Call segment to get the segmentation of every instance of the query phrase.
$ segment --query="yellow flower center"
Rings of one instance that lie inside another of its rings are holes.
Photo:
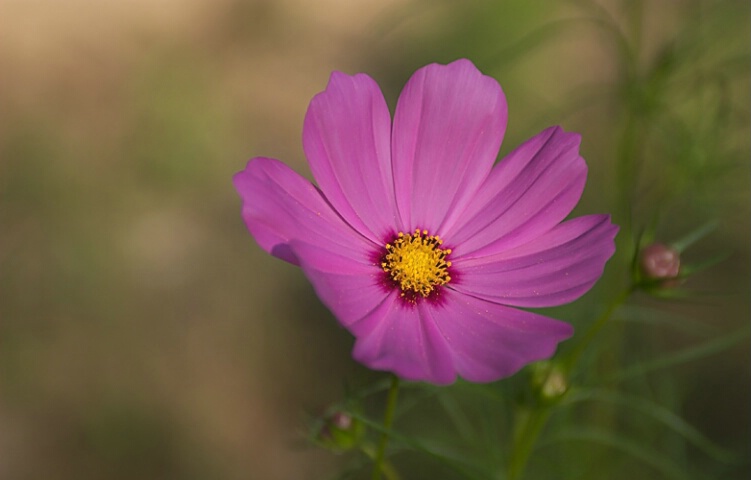
[[[428,231],[416,229],[414,233],[410,234],[399,233],[396,239],[386,245],[386,253],[381,262],[381,267],[402,290],[401,296],[413,300],[417,295],[428,297],[438,286],[447,284],[451,279],[448,269],[452,263],[445,258],[451,253],[451,249],[444,249],[440,248],[443,242],[438,236],[428,236]]]

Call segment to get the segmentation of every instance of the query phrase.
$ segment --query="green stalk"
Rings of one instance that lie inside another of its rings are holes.
[[[570,373],[581,356],[586,349],[592,342],[601,329],[602,329],[611,317],[615,310],[624,304],[636,287],[630,287],[622,292],[619,296],[614,299],[611,303],[595,321],[585,333],[582,339],[570,353],[567,359],[564,360],[563,365],[566,372]]]
[[[507,480],[522,480],[527,463],[539,436],[546,424],[553,410],[555,403],[550,404],[538,404],[528,409],[520,410],[516,419],[516,425],[514,435],[514,442],[508,465]],[[616,297],[602,314],[595,321],[585,334],[582,340],[563,363],[566,374],[572,371],[581,355],[607,322],[618,307],[624,304],[634,289],[629,288]]]
[[[629,95],[625,122],[617,151],[616,176],[616,206],[621,229],[618,242],[619,256],[629,258],[633,255],[632,234],[632,193],[637,180],[641,145],[645,136],[645,128],[642,124],[644,113],[640,104],[635,107],[633,101],[642,102],[641,96],[634,99],[632,95],[643,95],[641,91],[635,92],[625,91]],[[536,442],[555,407],[555,402],[551,403],[541,402],[518,412],[514,434],[514,442],[508,464],[507,480],[521,480]],[[582,354],[589,346],[617,309],[624,304],[636,288],[631,286],[617,296],[587,330],[582,339],[562,362],[562,366],[566,375],[573,371]],[[638,53],[641,49],[643,10],[642,0],[634,0],[630,25],[633,35],[633,48],[626,48],[622,60],[627,81],[631,82],[630,88],[640,85]]]
[[[543,406],[526,410],[520,411],[517,420],[517,426],[514,437],[514,443],[508,465],[507,480],[520,480],[522,477],[529,458],[534,448],[535,443],[547,421],[551,412],[551,408]]]
[[[385,412],[384,417],[384,431],[381,437],[375,456],[371,480],[379,480],[384,469],[384,461],[386,448],[389,440],[389,434],[393,421],[399,388],[399,378],[392,374],[390,387],[388,392]]]

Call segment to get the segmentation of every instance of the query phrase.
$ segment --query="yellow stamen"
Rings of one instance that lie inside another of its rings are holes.
[[[417,230],[411,234],[399,233],[396,239],[385,246],[386,253],[382,259],[381,267],[402,290],[401,296],[413,300],[417,294],[427,298],[438,286],[447,284],[451,279],[448,270],[452,263],[445,258],[451,253],[451,249],[444,249],[440,248],[443,242],[438,236],[428,236],[427,230]]]

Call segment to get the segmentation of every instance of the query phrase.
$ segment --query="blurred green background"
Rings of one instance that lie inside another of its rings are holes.
[[[749,323],[749,178],[749,84],[750,6],[746,0],[564,1],[308,0],[0,0],[0,479],[316,479],[332,477],[344,459],[306,444],[306,415],[315,415],[342,397],[344,379],[376,378],[350,360],[351,339],[320,304],[299,270],[263,254],[245,230],[231,178],[253,155],[277,157],[309,177],[301,145],[301,124],[309,99],[325,87],[330,71],[366,72],[380,83],[392,107],[404,82],[421,65],[467,57],[501,82],[509,102],[509,125],[502,153],[551,124],[580,132],[591,175],[578,213],[613,212],[622,229],[619,248],[601,285],[577,307],[551,312],[580,327],[590,321],[600,303],[625,283],[634,240],[644,229],[668,243],[711,221],[718,227],[686,254],[685,261],[699,263],[720,253],[730,257],[685,283],[691,298],[664,302],[637,295],[602,341],[617,342],[621,360],[637,352],[673,351],[741,328]],[[675,411],[720,447],[749,452],[750,357],[747,340],[666,371],[672,386],[665,391],[662,377],[643,382]],[[621,454],[581,447],[627,477],[664,478],[651,469],[634,470]],[[728,478],[745,478],[748,465],[726,469],[705,467]],[[571,467],[577,478],[621,478]],[[405,470],[419,473],[427,461],[419,459]],[[563,479],[565,463],[555,465]]]

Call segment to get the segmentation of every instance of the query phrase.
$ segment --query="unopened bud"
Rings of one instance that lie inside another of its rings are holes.
[[[558,364],[548,361],[545,361],[534,364],[533,369],[532,381],[535,389],[538,393],[540,399],[546,402],[556,401],[562,397],[568,389],[568,380],[565,372]]]
[[[642,250],[640,260],[641,270],[644,277],[654,280],[662,280],[673,279],[678,276],[680,269],[680,254],[675,250],[661,243],[655,243],[648,246]]]
[[[333,450],[342,451],[349,450],[357,446],[364,434],[364,425],[350,414],[343,411],[337,411],[326,418],[323,425],[318,433],[317,438],[318,442]]]
[[[566,391],[568,387],[566,378],[562,371],[556,369],[551,371],[543,384],[541,392],[546,398],[557,398],[563,395]]]
[[[350,414],[340,411],[335,413],[334,413],[330,419],[331,424],[337,428],[343,430],[348,430],[352,425],[353,420]]]

